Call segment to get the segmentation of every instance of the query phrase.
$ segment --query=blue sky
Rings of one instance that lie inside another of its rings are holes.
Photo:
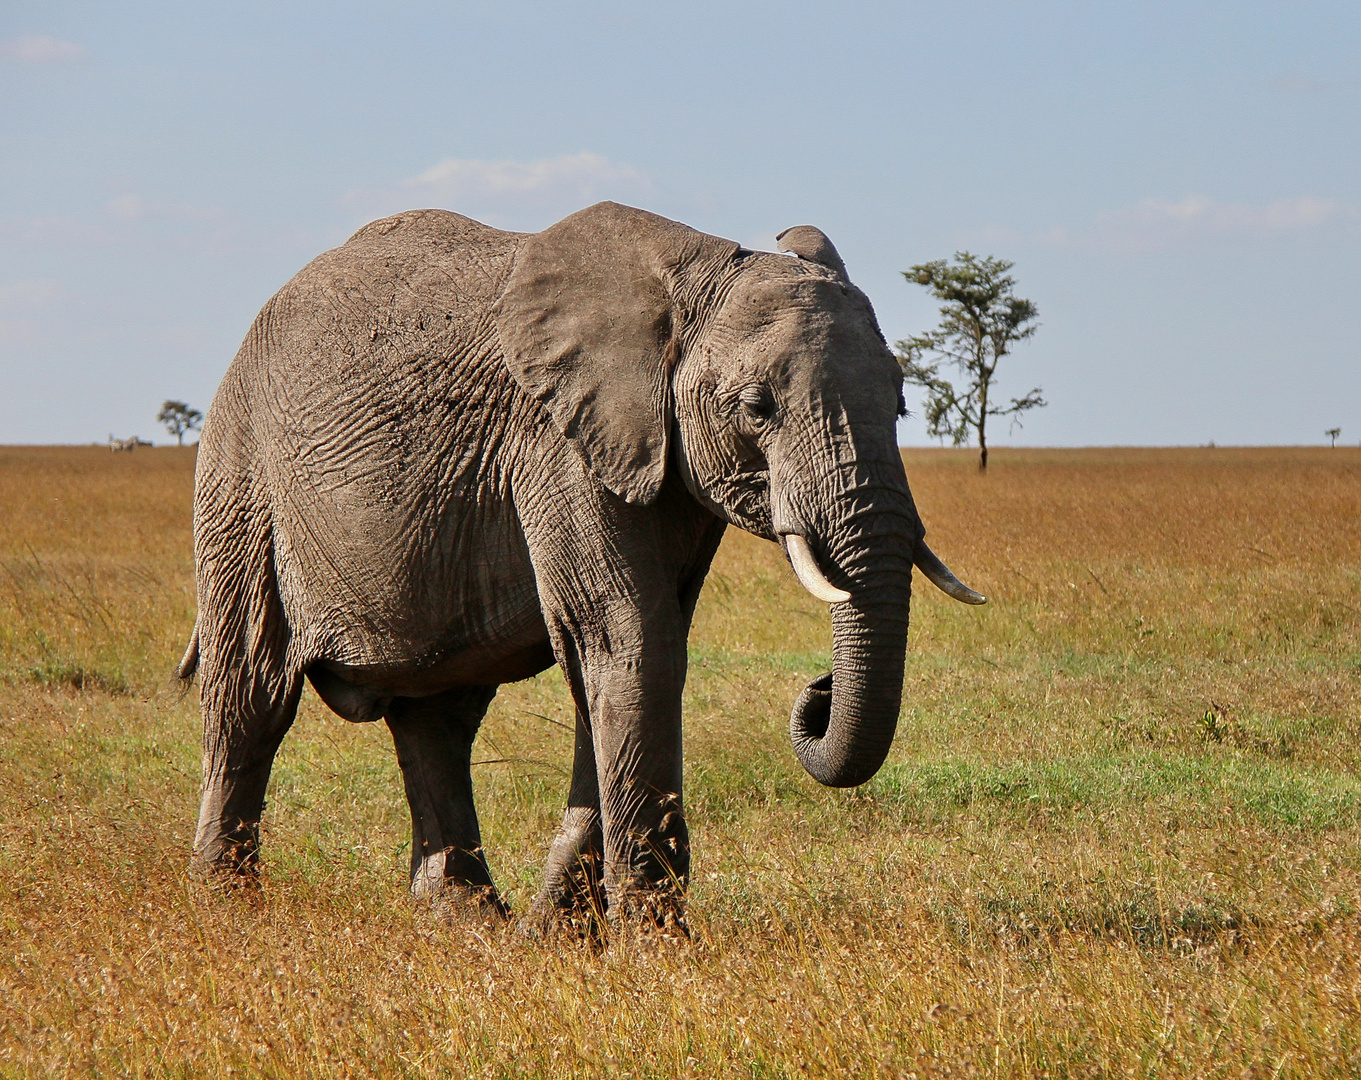
[[[963,248],[1014,260],[1019,293],[1037,301],[1043,327],[1002,368],[1004,395],[1042,386],[1050,403],[999,445],[1319,443],[1337,425],[1345,443],[1361,439],[1361,6],[1354,3],[623,3],[119,3],[0,3],[0,443],[83,442],[136,433],[163,441],[153,417],[165,397],[205,407],[259,306],[302,265],[373,217],[413,206],[445,206],[503,227],[534,230],[602,197],[627,201],[760,248],[790,224],[815,223],[831,236],[894,340],[935,322],[932,301],[898,271]],[[904,422],[903,442],[928,445],[919,419]]]

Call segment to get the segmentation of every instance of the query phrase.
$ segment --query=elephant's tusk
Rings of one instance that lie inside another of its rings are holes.
[[[828,604],[842,603],[851,599],[851,594],[832,585],[825,577],[820,569],[809,545],[804,537],[796,533],[785,534],[786,549],[796,575],[801,585],[814,597]]]
[[[980,605],[987,602],[987,598],[963,584],[929,548],[924,541],[918,541],[914,557],[914,563],[932,583],[948,595],[961,602],[973,605]]]

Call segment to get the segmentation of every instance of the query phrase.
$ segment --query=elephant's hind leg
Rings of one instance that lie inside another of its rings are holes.
[[[509,917],[509,911],[494,887],[483,851],[473,795],[471,772],[471,751],[477,731],[497,688],[493,686],[460,688],[426,698],[394,698],[386,714],[403,776],[412,819],[411,889],[414,896],[450,913],[460,905],[500,917]]]
[[[218,535],[205,525],[200,537],[199,574],[200,610],[198,625],[204,739],[202,796],[192,863],[193,870],[205,876],[225,875],[228,881],[254,877],[257,866],[260,823],[273,759],[298,710],[303,675],[288,664],[290,630],[279,599],[271,536],[266,522],[254,521],[245,539]],[[196,508],[196,515],[213,524],[241,517],[231,506],[219,513],[210,489],[202,496],[210,501]],[[215,572],[205,572],[205,562],[212,562]]]
[[[273,759],[296,715],[302,687],[302,673],[258,672],[239,681],[250,680],[250,687],[235,686],[236,693],[222,693],[221,688],[206,680],[204,690],[204,742],[202,799],[194,846],[192,869],[203,877],[225,875],[228,880],[254,877],[258,862],[259,830]],[[234,706],[226,702],[235,697]]]

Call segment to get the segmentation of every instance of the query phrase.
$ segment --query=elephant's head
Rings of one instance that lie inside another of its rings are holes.
[[[913,564],[958,600],[981,603],[926,547],[896,442],[896,418],[901,408],[901,376],[864,294],[851,284],[835,248],[819,230],[804,225],[781,234],[782,246],[797,257],[757,252],[633,208],[602,202],[526,239],[496,314],[509,365],[523,387],[544,403],[561,432],[576,441],[601,482],[628,501],[646,503],[658,496],[668,465],[677,469],[696,500],[745,530],[781,543],[804,587],[831,606],[834,635],[833,671],[810,684],[795,703],[790,730],[798,758],[815,779],[832,786],[855,786],[874,775],[889,751],[899,712]]]

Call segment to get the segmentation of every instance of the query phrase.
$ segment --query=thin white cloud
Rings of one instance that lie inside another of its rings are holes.
[[[1074,230],[1061,225],[1041,235],[1040,240],[1059,246],[1088,247],[1133,250],[1160,248],[1215,238],[1266,237],[1305,232],[1356,220],[1356,209],[1335,200],[1312,196],[1284,198],[1261,204],[1220,202],[1202,195],[1188,195],[1178,200],[1146,199],[1132,206],[1098,212],[1090,226]]]
[[[1274,232],[1322,225],[1343,215],[1345,209],[1335,201],[1310,196],[1281,199],[1259,205],[1241,203],[1225,204],[1200,195],[1190,195],[1174,202],[1147,199],[1132,207],[1114,211],[1105,211],[1098,215],[1098,225],[1134,226],[1144,228],[1186,228],[1214,232]]]
[[[0,265],[20,266],[26,251],[41,250],[45,258],[60,250],[64,257],[77,258],[76,253],[108,248],[144,249],[163,259],[169,251],[190,251],[209,257],[250,252],[251,256],[283,254],[291,258],[311,257],[327,237],[299,228],[284,229],[241,220],[221,208],[147,197],[134,192],[125,192],[77,215],[0,217]]]
[[[52,279],[30,279],[0,284],[0,307],[30,308],[44,305],[56,297],[58,292],[58,283]]]
[[[221,223],[225,216],[220,208],[200,206],[194,203],[147,199],[134,192],[128,192],[109,200],[104,206],[106,215],[120,222],[145,221],[149,223],[160,222],[170,222],[186,224],[208,224]]]
[[[31,347],[38,343],[40,339],[31,320],[10,320],[0,319],[0,345],[12,348],[26,348]]]
[[[571,194],[581,198],[595,198],[603,191],[617,187],[638,188],[651,187],[646,175],[636,168],[611,162],[599,155],[584,151],[577,154],[537,160],[526,163],[510,160],[490,161],[449,158],[404,183],[407,188],[455,198],[553,193]]]
[[[0,219],[0,245],[39,246],[57,243],[68,244],[85,237],[88,227],[69,214],[46,217],[18,216]]]
[[[0,283],[0,345],[8,349],[26,349],[38,347],[48,338],[51,321],[50,306],[59,293],[57,281],[50,279],[31,279]]]
[[[84,46],[77,43],[42,35],[26,35],[12,40],[0,42],[0,58],[26,64],[47,65],[78,63],[87,59],[88,53]]]
[[[1269,85],[1274,91],[1290,94],[1311,94],[1326,93],[1338,89],[1338,83],[1328,80],[1323,80],[1302,76],[1296,73],[1287,73],[1272,80]]]
[[[141,217],[146,210],[143,201],[138,195],[130,193],[111,199],[107,204],[107,210],[113,217],[123,220],[129,220]]]
[[[441,206],[506,228],[540,228],[558,218],[599,200],[645,201],[657,190],[645,172],[631,166],[613,162],[593,152],[583,152],[527,161],[448,158],[406,180],[380,190],[350,192],[341,202],[363,215],[375,216],[420,206]]]

